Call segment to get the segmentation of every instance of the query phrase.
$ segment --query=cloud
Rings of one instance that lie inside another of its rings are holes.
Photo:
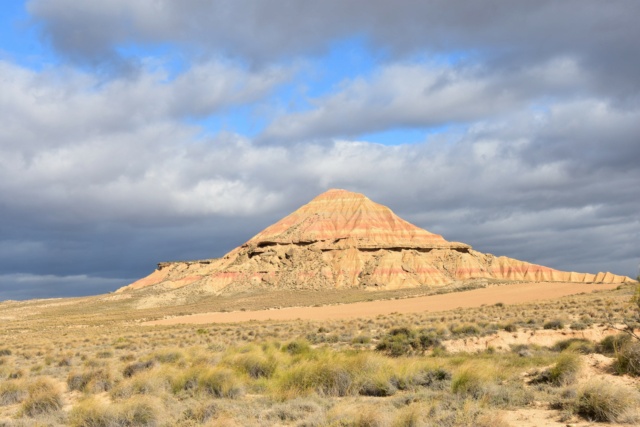
[[[274,120],[261,136],[261,140],[281,142],[333,137],[355,137],[359,135],[400,127],[426,128],[488,119],[539,103],[543,104],[551,94],[555,96],[574,97],[579,95],[586,77],[571,59],[557,59],[528,69],[507,75],[500,73],[490,73],[481,67],[456,67],[433,64],[429,65],[412,63],[388,65],[380,68],[368,79],[358,77],[341,83],[333,93],[310,101],[313,107],[304,111],[284,114]]]
[[[52,45],[60,52],[77,61],[93,63],[126,63],[127,59],[118,49],[131,44],[148,45],[177,45],[193,54],[225,55],[264,64],[301,55],[312,55],[326,50],[334,41],[354,36],[364,37],[372,47],[383,50],[392,57],[404,57],[420,52],[449,55],[453,52],[504,70],[523,68],[557,58],[571,57],[594,75],[593,87],[624,99],[639,89],[637,77],[640,67],[640,28],[636,24],[636,16],[640,15],[640,4],[632,0],[609,3],[592,0],[517,2],[510,1],[474,2],[461,4],[440,0],[418,2],[407,0],[391,2],[380,0],[337,0],[308,4],[296,1],[228,0],[213,1],[187,0],[178,3],[164,0],[89,2],[79,5],[72,0],[31,0],[28,9]]]
[[[31,298],[35,295],[47,294],[47,298],[58,298],[62,297],[94,295],[97,293],[107,293],[127,283],[121,279],[112,279],[96,277],[90,277],[86,275],[63,276],[47,275],[19,274],[6,274],[0,276],[0,300],[21,300]]]

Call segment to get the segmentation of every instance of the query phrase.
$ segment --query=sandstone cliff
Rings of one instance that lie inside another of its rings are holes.
[[[622,283],[632,279],[608,273],[597,274],[565,272],[509,258],[480,253],[463,243],[446,241],[442,236],[428,232],[398,217],[389,208],[371,201],[363,195],[343,190],[329,190],[281,220],[262,231],[247,242],[219,259],[159,264],[158,269],[150,275],[118,290],[124,292],[153,286],[159,289],[174,289],[188,286],[200,292],[217,293],[228,291],[255,289],[318,289],[356,287],[368,289],[393,289],[424,286],[442,286],[458,281],[481,278],[520,281],[542,281],[604,283]]]

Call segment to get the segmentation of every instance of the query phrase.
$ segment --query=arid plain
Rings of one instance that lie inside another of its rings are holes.
[[[219,259],[161,264],[150,276],[113,293],[92,297],[4,302],[0,304],[0,426],[493,426],[639,425],[640,421],[640,307],[638,282],[610,274],[566,273],[525,262],[476,252],[468,245],[449,241],[398,219],[391,211],[356,194],[335,190],[325,194]]]

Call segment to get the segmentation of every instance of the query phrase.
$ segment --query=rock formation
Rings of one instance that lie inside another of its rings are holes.
[[[467,244],[447,241],[441,236],[429,232],[403,220],[386,207],[373,202],[363,195],[343,190],[329,190],[281,220],[259,233],[247,242],[221,258],[198,261],[160,263],[157,270],[150,275],[118,290],[123,292],[150,287],[160,290],[166,290],[187,287],[199,292],[213,293],[254,289],[319,289],[336,288],[393,289],[426,286],[436,287],[467,280],[486,279],[526,281],[605,283],[621,283],[632,279],[608,273],[597,274],[565,272],[505,257],[497,257],[475,251]]]

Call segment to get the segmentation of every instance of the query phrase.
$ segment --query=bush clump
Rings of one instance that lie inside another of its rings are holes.
[[[610,335],[601,340],[596,349],[599,353],[607,355],[614,355],[630,342],[631,342],[631,337],[627,334],[621,333],[616,335]]]
[[[596,348],[593,342],[586,339],[580,338],[569,338],[571,339],[562,340],[555,343],[551,348],[554,351],[561,352],[567,350],[575,352],[582,354],[590,354],[595,352]]]
[[[84,392],[98,392],[109,391],[113,385],[113,381],[110,372],[107,370],[99,369],[97,370],[93,370],[82,372],[71,372],[67,378],[67,385],[70,390],[76,390]]]
[[[62,395],[57,385],[48,379],[43,378],[37,380],[28,386],[28,396],[21,405],[21,414],[32,417],[56,411],[61,409],[63,405]]]
[[[563,321],[558,319],[553,319],[555,320],[551,320],[544,323],[543,328],[546,329],[559,330],[564,328],[564,323]]]
[[[152,368],[155,364],[153,360],[150,360],[145,362],[136,362],[126,366],[123,372],[123,376],[128,378],[134,375],[139,372]]]
[[[242,395],[243,391],[242,385],[231,370],[222,368],[214,368],[201,373],[198,379],[198,389],[212,396],[220,398],[236,398]]]
[[[555,365],[539,374],[539,375],[530,382],[534,384],[541,383],[549,383],[556,386],[561,386],[573,383],[576,379],[581,367],[581,360],[577,354],[570,352],[564,352],[559,355]]]
[[[636,423],[640,418],[636,412],[640,402],[640,397],[637,392],[624,386],[612,384],[602,380],[592,380],[586,384],[579,390],[575,404],[575,409],[576,413],[589,420],[601,422],[613,422]]]
[[[635,376],[640,376],[640,342],[630,341],[620,349],[620,350],[616,355],[616,359],[614,365],[615,368],[618,373],[629,374]]]
[[[418,331],[405,327],[391,329],[376,346],[376,350],[384,353],[392,357],[415,354],[433,348],[441,346],[441,343],[437,334],[435,331],[426,329]]]
[[[101,427],[124,426],[154,427],[160,425],[161,415],[160,407],[156,401],[148,397],[140,396],[121,403],[116,403],[108,405],[93,398],[86,399],[74,406],[69,415],[69,424],[73,427]]]
[[[9,405],[21,402],[28,394],[26,387],[23,381],[15,380],[9,380],[0,382],[0,406]]]

